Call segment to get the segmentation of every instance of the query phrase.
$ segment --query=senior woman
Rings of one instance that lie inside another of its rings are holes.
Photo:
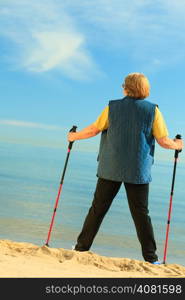
[[[156,244],[151,219],[149,215],[148,204],[149,184],[151,181],[151,167],[153,163],[155,139],[161,147],[168,149],[175,149],[179,150],[183,148],[182,140],[177,139],[173,140],[168,137],[168,131],[161,113],[157,105],[145,100],[149,96],[150,86],[148,79],[142,73],[131,73],[125,78],[123,86],[124,98],[116,100],[110,101],[108,106],[103,111],[96,122],[80,131],[68,134],[68,141],[73,141],[92,137],[102,132],[100,144],[97,175],[98,179],[93,201],[85,220],[83,226],[82,230],[78,237],[75,250],[80,251],[88,251],[91,246],[105,215],[118,192],[122,183],[125,187],[130,210],[135,226],[138,238],[141,245],[142,253],[144,260],[153,263],[157,263],[158,259],[156,252]]]

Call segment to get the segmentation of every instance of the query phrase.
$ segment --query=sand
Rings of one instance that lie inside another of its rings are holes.
[[[78,278],[101,278],[119,278],[144,278],[153,277],[168,278],[185,277],[185,267],[177,264],[155,265],[142,261],[125,258],[121,258],[101,256],[90,251],[86,252],[79,252],[72,250],[68,250],[61,248],[49,248],[46,246],[38,246],[30,243],[18,242],[7,240],[0,240],[0,277],[3,278]]]

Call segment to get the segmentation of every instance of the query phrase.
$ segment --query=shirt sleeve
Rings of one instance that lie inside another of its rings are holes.
[[[93,124],[98,130],[102,131],[107,129],[109,125],[108,118],[109,110],[109,106],[106,106],[105,108],[97,119]]]
[[[169,135],[167,127],[162,114],[158,108],[159,107],[156,107],[154,119],[152,131],[153,131],[153,136],[157,139],[159,139],[165,137]]]

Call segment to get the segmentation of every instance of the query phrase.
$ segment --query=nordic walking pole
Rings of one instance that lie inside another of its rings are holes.
[[[174,165],[172,181],[170,197],[170,202],[169,206],[168,215],[166,231],[166,237],[164,251],[163,264],[165,264],[166,263],[167,251],[168,242],[169,232],[171,216],[172,206],[172,202],[174,190],[175,177],[176,171],[176,167],[178,158],[178,154],[183,150],[175,150],[174,159]],[[181,135],[179,134],[177,134],[176,137],[176,139],[181,139]]]
[[[53,213],[50,226],[49,229],[47,239],[45,245],[49,247],[49,242],[54,221],[54,220],[56,213],[61,192],[63,183],[66,170],[71,149],[72,149],[73,142],[69,142],[68,148],[67,155],[63,171],[59,187],[58,193],[55,204]],[[76,132],[76,130],[77,126],[73,126],[69,132]]]

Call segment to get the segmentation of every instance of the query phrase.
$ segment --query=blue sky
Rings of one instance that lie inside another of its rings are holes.
[[[176,1],[166,0],[131,0],[74,0],[67,0],[63,1],[55,0],[0,0],[0,77],[1,99],[0,122],[0,137],[2,142],[23,143],[53,147],[66,147],[67,142],[64,136],[74,123],[80,129],[94,122],[110,99],[122,98],[121,84],[124,78],[129,72],[142,72],[148,77],[151,84],[151,94],[149,100],[159,105],[172,138],[178,133],[185,135],[185,35],[185,2],[181,0]],[[97,151],[99,137],[90,140],[78,142],[76,147],[81,150]],[[161,148],[158,155],[162,158],[172,156]]]

